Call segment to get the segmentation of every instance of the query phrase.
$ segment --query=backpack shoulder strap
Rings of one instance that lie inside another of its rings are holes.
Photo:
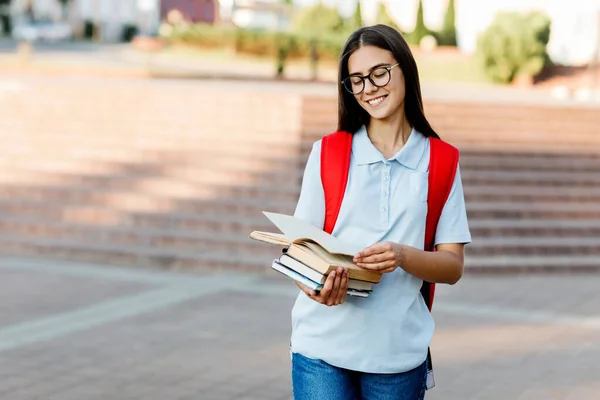
[[[348,177],[352,144],[352,134],[343,131],[339,131],[323,137],[321,145],[321,177],[325,198],[325,209],[326,209],[324,226],[323,230],[329,233],[333,232],[345,193]]]
[[[425,251],[433,251],[434,240],[438,222],[445,204],[451,191],[459,160],[459,153],[457,149],[451,145],[439,139],[433,138],[429,138],[430,142],[430,158],[428,180],[428,210],[426,223],[425,246]]]
[[[425,251],[434,251],[434,244],[436,231],[440,217],[453,185],[455,175],[458,165],[459,157],[459,153],[457,149],[449,144],[439,139],[430,137],[430,158],[428,180],[428,196],[427,200],[428,210],[426,220],[424,247]],[[435,290],[435,283],[423,282],[421,289],[421,293],[430,312],[433,304]],[[434,387],[435,383],[431,353],[428,347],[427,362],[427,374],[426,387],[428,390]]]
[[[427,251],[434,251],[434,241],[438,223],[444,206],[450,193],[453,183],[459,160],[459,154],[458,149],[447,143],[439,139],[430,137],[430,158],[428,180],[428,195],[427,202],[428,210],[426,220],[425,238],[424,249]],[[433,303],[435,288],[435,283],[424,282],[421,292],[430,311]]]

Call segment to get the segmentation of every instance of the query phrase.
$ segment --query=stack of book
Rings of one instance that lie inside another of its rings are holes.
[[[381,273],[360,268],[353,261],[353,255],[362,249],[344,242],[300,219],[288,215],[263,212],[283,233],[277,233],[254,231],[250,234],[251,238],[264,242],[281,246],[282,250],[281,256],[273,261],[271,268],[318,292],[322,288],[329,273],[341,266],[348,270],[348,287],[347,294],[360,297],[368,297],[373,289],[373,285],[380,281]]]

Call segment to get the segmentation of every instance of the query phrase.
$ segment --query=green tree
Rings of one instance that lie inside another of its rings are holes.
[[[456,34],[455,17],[455,9],[454,0],[449,0],[447,9],[445,15],[442,31],[440,32],[439,39],[439,44],[443,45],[452,46],[457,46]]]
[[[328,7],[319,2],[314,5],[300,9],[294,16],[292,22],[292,30],[295,32],[310,36],[317,36],[325,33],[340,32],[344,30],[344,20],[336,9]]]
[[[379,24],[384,24],[392,27],[398,30],[399,30],[399,28],[397,24],[393,18],[389,15],[386,5],[382,2],[378,3],[378,8],[376,18],[376,23]]]
[[[360,0],[357,3],[355,11],[353,15],[352,22],[352,26],[355,30],[363,26],[363,21],[362,17],[361,4]]]
[[[432,33],[426,26],[424,22],[424,15],[423,4],[422,0],[419,0],[416,20],[416,24],[414,30],[407,36],[411,44],[418,45],[425,36],[426,36]]]

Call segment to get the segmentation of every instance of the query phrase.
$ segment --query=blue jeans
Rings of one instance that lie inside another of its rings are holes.
[[[332,366],[320,360],[312,359],[297,353],[292,353],[292,381],[294,400],[423,400],[425,395],[426,375],[426,362],[411,371],[391,374],[379,374],[358,372]]]

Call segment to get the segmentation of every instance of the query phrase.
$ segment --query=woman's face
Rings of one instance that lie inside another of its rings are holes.
[[[394,67],[388,70],[390,79],[384,86],[379,87],[375,85],[368,79],[364,78],[364,90],[360,93],[354,95],[360,106],[368,112],[372,119],[386,119],[404,107],[405,87],[404,75],[390,51],[373,46],[362,46],[349,56],[348,65],[350,83],[355,90],[359,90],[362,84],[357,76],[365,76],[374,72],[371,76],[378,85],[387,82],[388,73],[383,67]]]

